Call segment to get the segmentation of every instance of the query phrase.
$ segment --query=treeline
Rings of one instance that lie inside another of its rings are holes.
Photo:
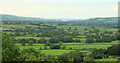
[[[92,50],[92,54],[89,55],[95,59],[100,59],[109,58],[110,56],[108,55],[119,56],[120,54],[120,49],[119,51],[120,47],[120,44],[116,45],[113,45],[109,47],[106,49],[95,49],[97,48],[93,49]],[[113,53],[113,51],[114,51],[114,52]]]
[[[22,43],[22,44],[24,47],[26,43],[32,44],[35,43],[39,43],[43,44],[48,43],[57,43],[61,42],[65,43],[76,42],[81,42],[81,40],[77,38],[75,40],[71,37],[62,37],[54,38],[56,37],[52,37],[49,39],[42,38],[38,40],[37,40],[33,38],[25,39],[26,38],[20,39],[15,39],[15,41],[19,42],[17,43]]]
[[[88,43],[99,42],[111,42],[117,40],[119,40],[120,38],[116,32],[110,32],[112,31],[107,32],[109,31],[100,32],[99,29],[93,29],[93,30],[86,33],[85,31],[84,35],[86,35],[86,41],[84,42]]]

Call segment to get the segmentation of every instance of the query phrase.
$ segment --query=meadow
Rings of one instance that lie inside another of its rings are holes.
[[[70,53],[68,52],[73,51],[75,50],[70,50],[70,46],[71,47],[74,49],[80,49],[80,51],[83,52],[88,52],[84,50],[81,50],[82,49],[86,48],[87,49],[93,48],[102,49],[106,49],[106,48],[111,46],[115,44],[118,44],[118,41],[113,41],[110,43],[94,43],[90,44],[86,43],[73,43],[75,42],[69,43],[63,43],[62,45],[66,46],[66,49],[50,49],[49,46],[47,46],[48,50],[44,50],[40,50],[41,52],[48,55],[49,54],[56,55],[62,55],[64,53]],[[38,51],[40,47],[43,49],[44,49],[45,45],[44,47],[44,44],[36,44],[38,43],[34,44],[32,45],[34,46],[29,46],[29,44],[26,44],[26,46],[22,46],[22,44],[20,43],[14,44],[17,46],[21,49],[22,49],[31,47],[37,49]],[[58,54],[58,53],[59,53],[60,54]]]

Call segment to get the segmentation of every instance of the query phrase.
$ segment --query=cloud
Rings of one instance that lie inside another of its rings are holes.
[[[97,11],[102,11],[106,8],[98,8],[94,10],[96,11],[99,12]]]
[[[3,3],[1,4],[1,8],[2,12],[0,12],[2,14],[10,14],[14,15],[27,16],[31,15],[35,12],[38,12],[40,10],[37,10],[43,7],[39,5],[39,6],[34,5],[30,3],[16,3],[10,2],[12,3]],[[30,4],[31,4],[31,5],[30,6]]]
[[[58,17],[63,18],[84,18],[88,17],[103,16],[110,16],[108,15],[112,16],[112,15],[114,16],[116,12],[115,9],[116,11],[117,7],[113,8],[115,7],[111,4],[111,6],[109,8],[105,6],[98,8],[97,3],[96,6],[90,6],[90,4],[84,4],[86,5],[81,4],[77,4],[71,3],[66,4],[58,3],[58,6],[57,3],[44,3],[26,2],[28,3],[24,2],[16,2],[18,3],[12,2],[3,2],[5,3],[1,3],[0,5],[2,5],[2,12],[0,12],[0,13],[7,14],[22,16],[35,17],[55,18],[53,17],[57,18],[55,17],[60,18]],[[104,5],[106,5],[105,3]],[[114,7],[111,7],[112,6]],[[112,11],[113,10],[115,11]]]
[[[118,6],[115,7],[111,9],[114,11],[118,11]]]
[[[84,8],[79,8],[81,9],[69,7],[63,8],[51,7],[43,7],[39,9],[37,9],[39,13],[40,12],[79,12],[87,10]]]

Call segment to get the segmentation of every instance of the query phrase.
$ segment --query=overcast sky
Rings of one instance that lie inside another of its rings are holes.
[[[7,14],[20,16],[33,17],[50,18],[66,18],[83,19],[89,18],[100,17],[117,17],[118,15],[118,1],[120,0],[2,0],[4,1],[0,1],[0,14]]]

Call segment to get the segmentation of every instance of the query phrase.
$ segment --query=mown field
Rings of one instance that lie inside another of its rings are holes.
[[[62,45],[66,46],[66,49],[50,49],[49,46],[47,46],[48,50],[40,50],[42,52],[46,54],[58,55],[60,55],[64,53],[68,53],[69,52],[74,50],[69,50],[70,46],[71,47],[74,49],[79,49],[88,48],[86,49],[92,48],[96,48],[101,49],[99,48],[103,49],[107,49],[105,48],[112,46],[114,44],[118,44],[118,41],[113,41],[110,43],[94,43],[90,44],[86,43],[63,43]],[[26,46],[22,46],[21,43],[17,43],[16,46],[20,47],[20,49],[22,49],[30,47],[34,48],[38,50],[40,49],[39,48],[45,49],[43,48],[45,47],[44,44],[33,44],[33,46],[29,46],[29,44],[26,44]],[[84,50],[81,50],[81,53],[83,51],[84,53]],[[59,53],[60,54],[58,54],[58,53]]]

